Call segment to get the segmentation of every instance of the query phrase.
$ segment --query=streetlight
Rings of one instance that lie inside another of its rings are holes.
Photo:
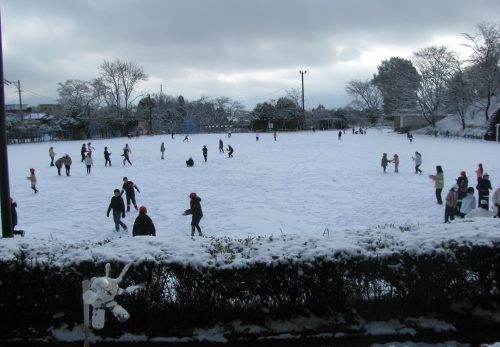
[[[299,70],[300,75],[301,73],[302,85],[302,108],[303,112],[305,112],[304,95],[304,74],[308,73],[307,72],[306,70],[302,71],[303,70]]]

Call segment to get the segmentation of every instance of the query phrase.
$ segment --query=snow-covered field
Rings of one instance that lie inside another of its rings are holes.
[[[18,204],[19,228],[26,230],[26,237],[3,241],[0,246],[0,256],[6,257],[20,247],[27,249],[47,248],[76,243],[86,244],[110,238],[115,239],[101,250],[96,246],[85,255],[65,251],[64,256],[71,258],[109,255],[131,260],[146,257],[160,251],[167,256],[204,262],[205,247],[210,238],[190,238],[190,217],[182,216],[182,212],[189,207],[188,193],[195,191],[201,197],[204,216],[200,224],[206,236],[240,239],[276,236],[284,241],[280,244],[262,247],[252,255],[253,259],[267,259],[266,252],[291,255],[305,252],[304,242],[317,245],[309,251],[364,248],[363,244],[372,238],[388,239],[402,247],[419,247],[451,238],[491,241],[500,239],[498,219],[484,219],[471,222],[457,221],[450,225],[443,224],[444,207],[436,205],[433,183],[427,175],[435,173],[435,165],[442,165],[445,177],[444,197],[462,170],[466,170],[471,186],[476,184],[475,170],[480,162],[489,174],[494,190],[500,186],[500,144],[475,140],[447,139],[416,135],[412,144],[402,135],[376,129],[368,129],[368,135],[354,135],[349,131],[338,141],[336,132],[317,132],[279,133],[275,142],[271,134],[261,134],[258,143],[252,133],[233,134],[229,140],[225,134],[208,134],[192,135],[189,142],[182,142],[183,136],[144,136],[137,139],[118,138],[91,141],[95,148],[92,174],[88,176],[80,157],[81,141],[9,145],[10,194]],[[115,232],[112,218],[106,218],[106,211],[114,189],[121,187],[124,175],[137,184],[142,193],[136,195],[138,205],[145,205],[157,228],[157,237],[131,238],[131,229],[137,212],[132,211],[124,218],[130,232]],[[73,159],[70,177],[58,176],[56,168],[49,166],[48,149],[53,145],[58,157],[68,152]],[[379,163],[383,152],[400,155],[399,173],[394,173],[393,164],[389,165],[387,174],[383,174]],[[235,147],[234,159],[218,152],[218,138]],[[418,150],[423,156],[423,174],[416,175],[411,157]],[[126,142],[130,145],[132,166],[122,166],[120,154]],[[36,169],[39,193],[34,194],[27,179],[31,167]],[[109,146],[113,167],[104,167],[103,147]],[[167,149],[165,160],[160,160],[160,143],[164,141]],[[203,162],[202,145],[208,146],[208,163]],[[196,163],[193,168],[186,167],[185,162],[191,155]],[[407,226],[410,231],[402,233],[398,226]]]

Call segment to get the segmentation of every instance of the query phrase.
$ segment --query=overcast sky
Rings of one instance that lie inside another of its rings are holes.
[[[500,1],[496,0],[283,0],[1,0],[4,78],[14,81],[21,80],[23,104],[56,103],[58,83],[71,79],[90,80],[98,76],[98,69],[103,60],[133,61],[142,66],[150,79],[139,87],[138,94],[158,92],[162,84],[164,93],[193,100],[205,95],[210,97],[227,96],[240,101],[250,110],[258,103],[285,95],[287,90],[301,87],[299,70],[304,70],[306,110],[321,104],[327,107],[340,107],[350,102],[343,88],[350,79],[370,79],[382,60],[395,56],[410,58],[413,52],[430,45],[443,44],[464,54],[462,33],[473,33],[478,22],[494,22],[499,20]],[[7,103],[19,103],[15,86],[5,86]]]

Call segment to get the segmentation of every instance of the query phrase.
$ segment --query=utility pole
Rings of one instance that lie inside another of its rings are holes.
[[[21,117],[21,122],[23,122],[23,117],[22,100],[21,94],[20,79],[19,81],[18,79],[17,84],[19,99],[19,109]]]
[[[302,109],[304,113],[305,111],[304,94],[304,74],[308,73],[307,72],[306,70],[302,71],[301,69],[299,72],[301,74],[302,84]]]
[[[150,94],[148,94],[148,98],[149,114],[149,131],[151,135],[153,133],[152,124],[152,104]]]
[[[8,161],[7,145],[5,119],[5,102],[4,89],[3,86],[0,90],[0,162],[1,166],[0,171],[0,193],[2,228],[2,237],[13,237],[12,218],[11,212],[9,180]],[[1,17],[0,20],[0,79],[4,82],[3,67],[2,37],[1,32]]]

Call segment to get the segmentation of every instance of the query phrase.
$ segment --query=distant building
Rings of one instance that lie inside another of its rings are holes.
[[[19,104],[6,104],[5,107],[5,111],[11,113],[20,113],[19,106]],[[21,107],[22,108],[22,112],[26,112],[28,108],[28,105],[26,104],[22,104]]]
[[[409,130],[422,128],[430,125],[428,121],[424,116],[416,114],[408,115],[402,115],[394,116],[394,129],[398,131],[405,131]],[[446,117],[447,116],[441,115],[443,116],[434,116],[435,123],[436,122]]]

